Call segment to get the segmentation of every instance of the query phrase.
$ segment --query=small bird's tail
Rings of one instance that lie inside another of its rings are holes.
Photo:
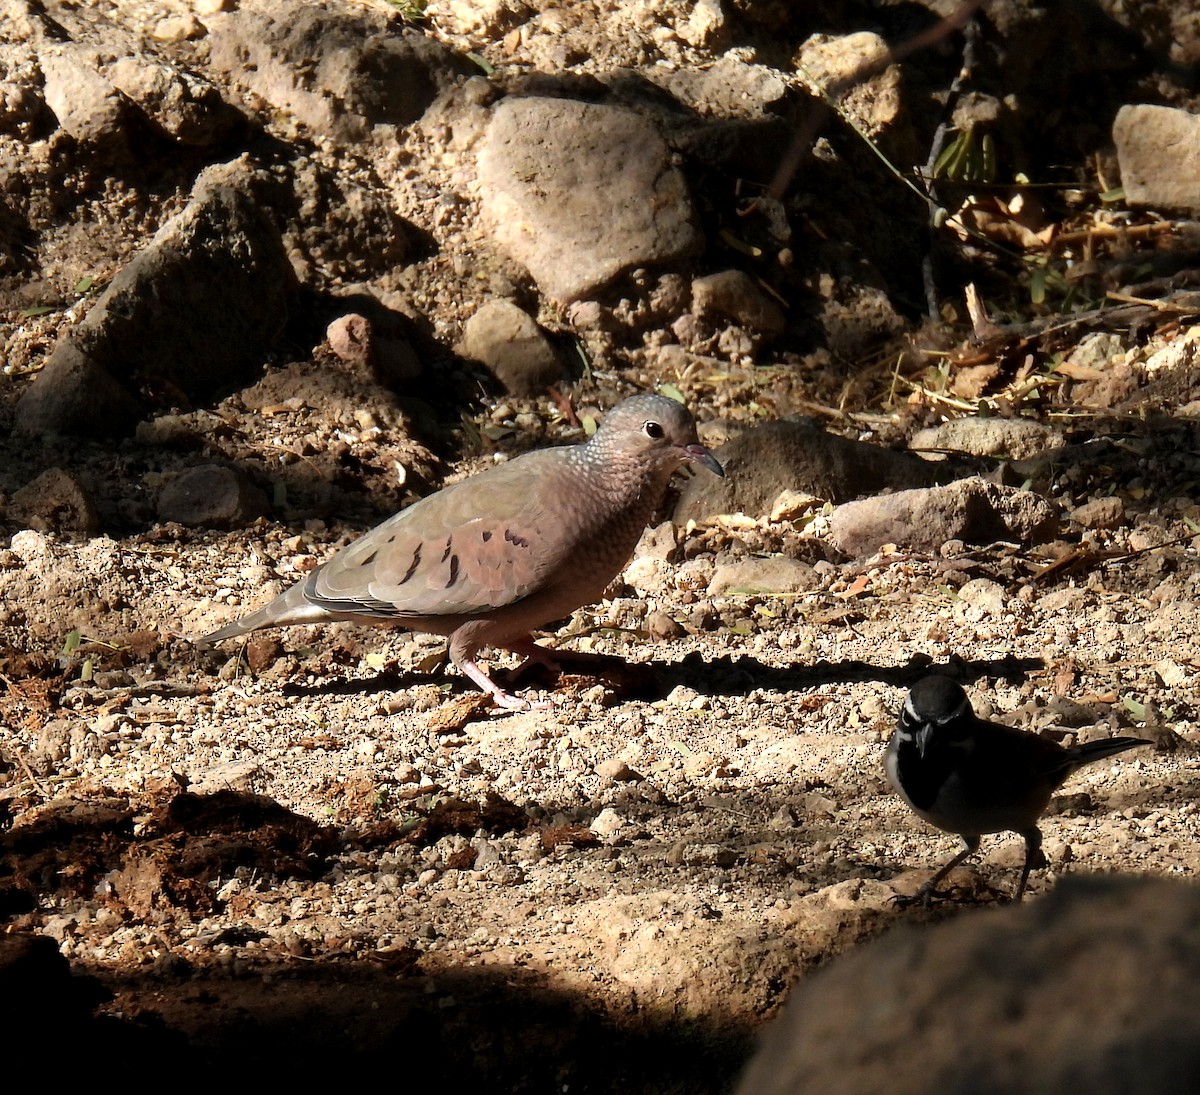
[[[1076,767],[1096,762],[1139,746],[1155,744],[1151,740],[1124,736],[1120,736],[1086,742],[1075,745],[1068,750]]]
[[[310,602],[305,595],[305,583],[302,581],[292,586],[265,605],[245,616],[210,633],[192,640],[197,644],[204,646],[243,635],[261,628],[294,624],[324,622],[333,618],[327,610]]]

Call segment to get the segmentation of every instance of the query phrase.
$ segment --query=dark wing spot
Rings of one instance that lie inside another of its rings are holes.
[[[446,588],[449,589],[455,585],[459,576],[459,556],[456,554],[450,557],[450,571],[449,578],[446,584]]]
[[[483,530],[481,534],[483,542],[489,542],[493,535],[492,530]]]
[[[368,556],[360,561],[358,565],[361,566],[371,566],[375,561],[378,554],[378,550],[374,551]]]
[[[450,556],[452,548],[452,536],[448,536],[444,550],[440,561],[445,562]]]
[[[505,534],[505,541],[519,547],[529,547],[529,541],[525,538],[515,533],[511,529],[506,529]]]
[[[397,584],[402,585],[411,579],[420,564],[422,545],[419,544],[414,552],[412,560],[407,571]]]

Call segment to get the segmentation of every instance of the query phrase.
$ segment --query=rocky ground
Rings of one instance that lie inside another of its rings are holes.
[[[80,1049],[301,1070],[328,1059],[485,1091],[727,1091],[792,984],[897,924],[969,918],[1013,891],[1022,843],[993,837],[934,907],[897,907],[956,846],[912,817],[885,784],[880,759],[906,688],[934,667],[961,679],[981,713],[1066,741],[1130,732],[1155,743],[1078,773],[1051,806],[1032,905],[1069,873],[1192,877],[1198,867],[1200,339],[1194,156],[1200,28],[1189,5],[983,5],[965,30],[936,22],[954,5],[833,5],[821,15],[750,2],[319,4],[216,0],[67,4],[3,0],[0,49],[0,293],[5,351],[0,407],[0,974],[14,1032],[51,1006]],[[684,482],[609,594],[546,636],[549,644],[615,656],[603,674],[532,677],[514,686],[551,709],[499,712],[442,662],[440,640],[340,626],[297,628],[206,651],[188,640],[262,602],[397,507],[493,461],[539,445],[579,442],[622,394],[657,387],[686,401],[730,475]],[[875,153],[907,172],[926,163],[938,216]]]

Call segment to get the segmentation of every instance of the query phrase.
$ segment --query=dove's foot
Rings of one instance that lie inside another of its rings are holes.
[[[496,685],[478,664],[472,660],[465,660],[459,666],[462,672],[483,691],[490,695],[497,706],[514,711],[539,710],[550,710],[553,705],[547,701],[534,702],[515,696]]]

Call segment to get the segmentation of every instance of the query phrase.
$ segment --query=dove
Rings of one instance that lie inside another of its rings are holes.
[[[1025,838],[1026,856],[1014,900],[1021,901],[1031,869],[1046,866],[1038,822],[1054,793],[1078,768],[1152,741],[1130,737],[1114,737],[1065,747],[1042,736],[981,719],[975,714],[962,687],[945,676],[933,675],[921,679],[909,692],[885,754],[884,767],[892,785],[914,812],[933,826],[961,837],[964,848],[927,881],[912,900],[923,901],[933,896],[939,883],[959,864],[978,849],[981,835],[1011,830]]]
[[[685,406],[659,394],[631,395],[611,410],[593,436],[584,443],[533,451],[444,488],[407,507],[338,552],[303,579],[252,613],[199,639],[207,645],[269,627],[343,620],[447,636],[451,662],[500,706],[518,711],[533,706],[494,683],[475,658],[482,648],[504,648],[552,665],[550,653],[533,642],[531,632],[595,601],[627,563],[646,524],[661,503],[673,474],[684,464],[698,464],[723,477],[724,471],[708,449],[699,443],[694,420]]]

